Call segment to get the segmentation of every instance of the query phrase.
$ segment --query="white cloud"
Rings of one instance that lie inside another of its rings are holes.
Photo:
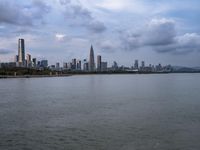
[[[67,35],[58,33],[56,34],[55,35],[56,40],[61,41],[63,41],[65,38],[66,36]]]

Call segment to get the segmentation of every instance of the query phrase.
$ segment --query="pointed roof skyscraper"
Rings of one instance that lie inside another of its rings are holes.
[[[89,70],[90,72],[94,72],[95,71],[95,67],[94,54],[93,46],[91,45],[90,51],[89,62]]]

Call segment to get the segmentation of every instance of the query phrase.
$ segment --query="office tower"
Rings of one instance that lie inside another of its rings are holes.
[[[90,72],[94,72],[95,71],[95,67],[94,54],[93,46],[91,45],[90,53],[89,60],[89,70]]]
[[[118,65],[116,61],[114,61],[112,67],[113,70],[117,70],[118,69]]]
[[[31,55],[29,54],[27,54],[26,57],[27,62],[31,62]]]
[[[139,65],[138,60],[135,60],[134,67],[134,69],[138,69],[139,67]]]
[[[26,60],[27,64],[26,62],[27,66],[28,67],[32,67],[31,56],[32,55],[28,54],[26,56]]]
[[[58,61],[56,64],[56,70],[59,70],[60,68],[60,63]]]
[[[101,71],[101,64],[102,60],[101,62],[101,56],[99,54],[97,57],[97,71]]]
[[[72,70],[73,69],[73,65],[70,61],[67,65],[67,69],[70,70]]]
[[[89,71],[89,63],[87,62],[85,62],[83,66],[83,70],[85,71]]]
[[[14,60],[15,63],[19,62],[18,61],[18,55],[15,55]]]
[[[37,61],[36,58],[33,58],[32,60],[33,64],[33,68],[34,66],[36,69],[37,65]]]
[[[141,67],[144,68],[145,66],[145,62],[143,60],[141,63]]]
[[[101,70],[103,71],[107,71],[107,62],[101,62]]]
[[[77,70],[79,70],[80,72],[81,68],[81,60],[77,60],[77,65],[76,66]]]
[[[40,67],[47,68],[48,66],[48,60],[41,60],[41,62]]]
[[[40,68],[41,66],[41,61],[38,61],[37,64],[37,68]]]
[[[24,39],[19,39],[18,42],[18,61],[20,65],[20,66],[24,66],[25,62],[25,43]]]
[[[76,70],[76,59],[74,59],[76,58],[72,59],[72,64],[71,68],[72,70]]]
[[[67,69],[68,67],[68,65],[65,61],[63,64],[63,69]]]

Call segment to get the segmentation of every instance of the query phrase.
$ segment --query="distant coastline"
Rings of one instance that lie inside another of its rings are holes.
[[[79,72],[74,73],[76,72],[71,72],[67,74],[59,74],[55,75],[57,74],[51,75],[0,75],[0,79],[15,78],[42,78],[57,77],[65,77],[77,75],[114,75],[127,74],[131,75],[130,74],[134,75],[141,74],[166,74],[181,73],[200,73],[200,72],[103,72],[99,73],[95,72],[92,73],[88,72],[81,72],[77,73]]]

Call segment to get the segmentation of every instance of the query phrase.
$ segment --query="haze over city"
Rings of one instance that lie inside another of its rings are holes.
[[[13,61],[13,57],[17,52],[17,41],[20,37],[26,39],[26,52],[31,54],[35,57],[42,59],[48,59],[50,63],[70,61],[74,57],[82,60],[88,57],[90,45],[93,44],[96,55],[101,54],[103,58],[111,64],[114,61],[129,66],[133,65],[135,59],[144,60],[149,64],[169,64],[183,66],[200,66],[200,32],[199,28],[200,12],[199,7],[200,1],[196,0],[184,0],[180,1],[164,0],[156,0],[152,1],[144,0],[104,0],[102,1],[94,0],[33,0],[29,1],[23,0],[0,0],[0,62]]]

